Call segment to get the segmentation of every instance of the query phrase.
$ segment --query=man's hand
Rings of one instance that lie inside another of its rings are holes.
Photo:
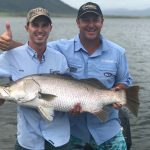
[[[0,99],[0,105],[3,105],[5,101],[5,99]]]
[[[127,87],[123,84],[120,83],[118,84],[113,88],[112,89],[113,91],[117,91],[125,89]],[[117,102],[115,103],[113,103],[112,106],[116,109],[120,109],[122,106],[123,105]]]
[[[82,112],[82,108],[80,104],[81,103],[76,103],[78,104],[74,105],[74,108],[70,110],[70,113],[76,115],[76,114],[80,114]]]
[[[1,35],[0,36],[0,49],[4,51],[8,50],[12,48],[12,34],[11,30],[10,23],[6,23],[6,31]]]
[[[116,109],[120,109],[122,106],[122,104],[118,103],[113,103],[112,106]]]

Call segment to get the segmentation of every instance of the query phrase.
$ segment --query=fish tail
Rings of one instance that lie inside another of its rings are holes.
[[[130,111],[137,117],[138,113],[139,105],[140,104],[139,101],[138,92],[139,94],[139,86],[132,86],[130,87],[126,89],[125,88],[126,94],[127,104],[126,104]]]

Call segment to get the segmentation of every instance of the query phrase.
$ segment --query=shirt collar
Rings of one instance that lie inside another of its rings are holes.
[[[100,47],[95,51],[93,55],[96,56],[101,55],[103,51],[107,51],[108,49],[107,40],[101,35],[100,34],[100,39],[101,43]],[[81,50],[87,52],[87,50],[85,49],[80,41],[79,34],[77,36],[76,35],[74,39],[75,41],[75,51],[80,51]]]
[[[28,45],[28,42],[26,43],[27,51],[30,57],[32,57],[32,60],[34,58],[38,59],[37,56],[37,52],[32,48]],[[45,52],[46,54],[46,50],[43,54],[41,62],[42,61],[46,60],[45,59],[45,54],[46,56]],[[46,49],[47,49],[47,48],[46,47]]]
[[[36,51],[33,49],[28,45],[28,41],[26,44],[28,54],[32,57],[35,57],[33,56],[37,55]]]
[[[81,49],[86,51],[83,46],[81,42],[80,41],[79,35],[78,34],[75,38],[75,51],[80,51]]]

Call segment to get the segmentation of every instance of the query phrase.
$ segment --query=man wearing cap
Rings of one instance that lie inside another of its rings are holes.
[[[13,81],[28,75],[36,74],[49,73],[61,73],[59,74],[65,73],[68,69],[66,58],[59,52],[47,46],[47,41],[50,32],[52,28],[52,23],[50,18],[49,13],[46,9],[40,8],[36,8],[29,11],[27,17],[27,22],[25,27],[27,32],[29,33],[29,39],[27,43],[19,47],[9,50],[11,51],[3,52],[0,56],[0,76],[6,76],[11,77]],[[62,112],[55,112],[54,116],[54,120],[52,122],[48,122],[42,118],[42,116],[38,113],[36,109],[29,108],[21,106],[18,106],[17,111],[17,140],[15,150],[45,150],[45,140],[51,145],[57,147],[61,146],[65,144],[69,141],[70,135],[70,129],[69,120],[67,114]]]
[[[103,25],[104,20],[102,12],[100,8],[97,4],[90,2],[82,5],[79,9],[76,22],[79,29],[79,34],[73,38],[69,40],[60,40],[48,43],[48,46],[58,50],[66,56],[70,70],[69,74],[78,79],[95,78],[104,84],[108,89],[117,90],[124,89],[132,84],[132,80],[130,75],[128,71],[128,63],[126,59],[125,53],[125,49],[103,37],[100,33]],[[113,104],[113,105],[106,108],[108,114],[108,119],[105,121],[100,120],[95,116],[89,113],[81,113],[76,115],[70,114],[71,133],[71,137],[68,145],[66,145],[70,147],[67,149],[64,150],[82,150],[88,149],[92,150],[126,150],[126,144],[121,129],[120,121],[118,117],[118,109],[122,106],[118,103]],[[8,49],[11,47],[15,47],[18,43],[12,40],[11,36],[5,35],[9,33],[5,31],[5,33],[1,35],[1,40],[6,42],[2,42],[4,46],[0,43],[0,48],[4,49]],[[72,113],[76,113],[82,111],[79,104],[72,110]],[[8,38],[10,40],[5,40]]]
[[[120,90],[126,88],[132,84],[132,79],[128,71],[128,63],[126,59],[125,53],[125,49],[103,37],[100,33],[103,25],[104,20],[102,12],[100,8],[97,4],[90,2],[84,4],[79,8],[77,17],[76,21],[79,29],[79,34],[72,39],[68,40],[61,40],[48,43],[48,45],[60,51],[67,59],[68,64],[70,69],[70,75],[78,79],[95,78],[101,82],[109,89],[116,90]],[[70,115],[71,130],[70,149],[84,149],[88,148],[91,150],[125,150],[127,149],[124,137],[122,133],[120,122],[118,115],[118,110],[122,106],[118,103],[114,103],[113,105],[106,108],[108,112],[108,120],[104,122],[92,114],[88,113],[82,113],[79,115]],[[75,114],[78,110],[80,113],[81,109],[78,104],[75,109],[71,111]]]

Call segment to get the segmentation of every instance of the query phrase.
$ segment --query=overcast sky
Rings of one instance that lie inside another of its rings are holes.
[[[115,8],[123,9],[121,8],[125,9],[134,10],[139,10],[143,9],[150,8],[150,0],[91,0],[92,1],[90,2],[94,2],[98,4],[100,5],[98,6],[100,6],[102,10],[111,9],[117,9]],[[73,7],[78,9],[81,5],[85,3],[90,1],[90,0],[60,0],[62,1]]]

